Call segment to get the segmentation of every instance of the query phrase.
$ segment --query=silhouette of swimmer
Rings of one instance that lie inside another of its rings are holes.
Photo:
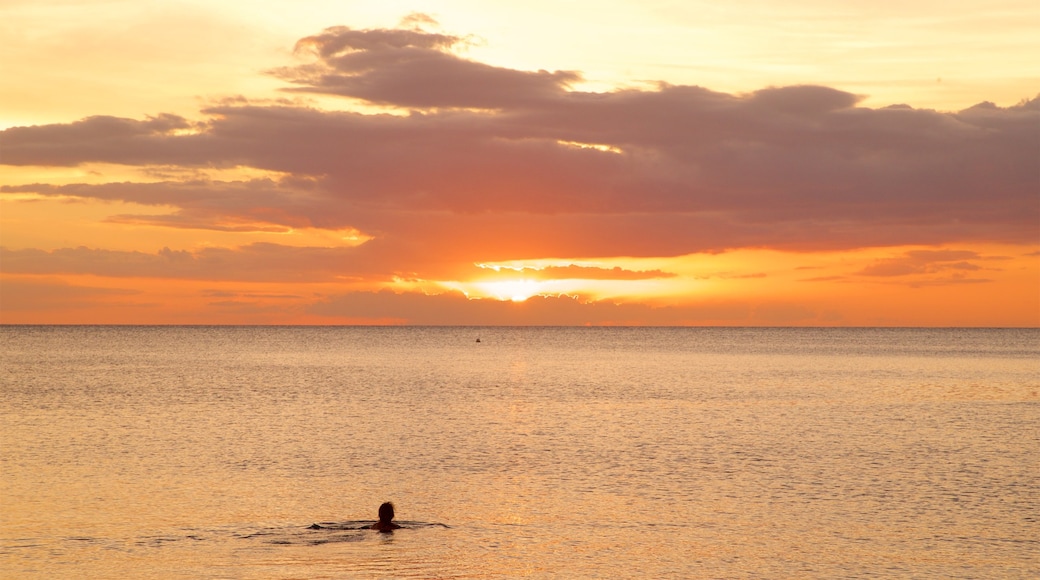
[[[393,530],[402,528],[398,525],[391,522],[395,515],[393,503],[389,502],[385,502],[379,507],[378,511],[379,521],[369,527],[383,533],[391,533]]]

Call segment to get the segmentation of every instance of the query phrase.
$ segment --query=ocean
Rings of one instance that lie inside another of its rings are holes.
[[[0,578],[1040,578],[1040,329],[356,327],[1,326],[0,331]],[[400,530],[386,534],[366,529],[381,502],[394,501]]]

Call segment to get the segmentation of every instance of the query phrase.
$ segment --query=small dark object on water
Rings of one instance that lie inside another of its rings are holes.
[[[481,341],[482,340],[478,337],[476,340],[477,343],[480,343]]]
[[[380,506],[378,511],[379,521],[370,527],[383,533],[391,533],[395,529],[399,529],[401,526],[391,523],[395,515],[393,503],[389,502],[385,502]]]

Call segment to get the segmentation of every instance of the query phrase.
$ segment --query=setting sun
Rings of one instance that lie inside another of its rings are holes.
[[[534,280],[518,279],[513,280],[501,280],[489,282],[477,282],[470,284],[474,287],[484,296],[493,297],[500,300],[510,300],[514,302],[522,302],[535,295],[540,293],[545,284]]]

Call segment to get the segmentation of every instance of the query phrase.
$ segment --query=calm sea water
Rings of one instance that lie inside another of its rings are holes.
[[[634,577],[729,578],[1036,578],[1040,572],[1040,330],[531,328],[86,327],[0,327],[0,576],[7,578],[374,578]],[[389,535],[360,529],[390,499],[404,528]]]

